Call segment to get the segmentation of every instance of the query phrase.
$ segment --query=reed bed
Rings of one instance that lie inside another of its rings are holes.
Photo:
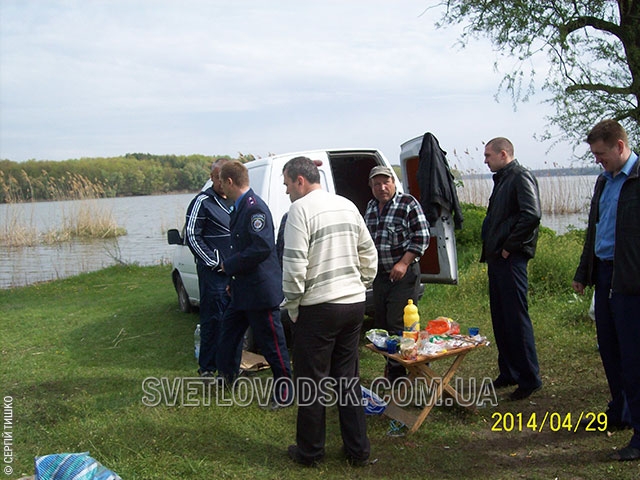
[[[595,179],[591,176],[541,176],[537,177],[539,185],[541,206],[543,214],[568,214],[579,213],[588,211],[589,204]],[[486,207],[493,188],[493,182],[491,178],[477,177],[479,178],[468,178],[458,181],[457,192],[460,202]]]
[[[126,230],[118,226],[110,209],[98,204],[97,199],[105,197],[105,186],[99,182],[94,182],[79,174],[69,174],[58,179],[49,178],[45,186],[52,201],[74,201],[62,206],[62,225],[39,231],[35,224],[33,212],[37,205],[33,200],[33,184],[26,173],[22,171],[23,183],[30,187],[26,190],[17,188],[18,181],[10,175],[6,176],[0,171],[0,189],[8,205],[7,218],[3,220],[0,232],[0,245],[8,247],[18,247],[67,242],[77,238],[95,238],[99,239],[112,238],[126,234]],[[30,206],[30,214],[27,210],[26,205]],[[42,181],[37,188],[43,188]]]
[[[0,245],[10,247],[31,246],[37,244],[39,235],[37,228],[34,226],[33,217],[29,218],[25,218],[24,214],[13,205],[9,205],[6,211],[6,218],[3,218],[0,227]]]

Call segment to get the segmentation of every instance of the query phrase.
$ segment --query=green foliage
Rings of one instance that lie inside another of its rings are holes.
[[[562,293],[572,295],[571,284],[583,246],[585,230],[572,229],[562,235],[556,235],[554,231],[541,225],[535,257],[528,264],[530,293],[532,297],[547,297]],[[459,267],[459,284],[455,291],[456,299],[453,303],[457,305],[466,305],[458,301],[463,298],[477,298],[485,294],[487,289],[486,266],[479,263],[481,247],[481,226],[486,213],[486,208],[463,203],[464,229],[456,232],[457,251]],[[445,293],[450,290],[445,288]]]
[[[604,118],[617,118],[626,128],[632,145],[640,145],[640,61],[640,1],[600,1],[576,2],[571,0],[543,1],[520,1],[448,0],[442,3],[447,7],[438,27],[445,28],[454,23],[462,23],[466,25],[460,41],[466,45],[473,36],[486,35],[502,54],[511,58],[514,62],[503,78],[500,87],[512,96],[513,102],[527,101],[534,91],[534,80],[537,73],[543,76],[542,88],[551,94],[549,101],[556,109],[555,115],[548,118],[549,126],[555,127],[560,134],[553,134],[547,129],[542,138],[557,141],[565,137],[579,145],[593,125]],[[545,53],[549,61],[549,69],[545,72],[536,72],[534,66],[540,64],[533,58]]]
[[[467,203],[461,205],[464,220],[462,229],[455,231],[458,262],[460,268],[465,268],[470,265],[479,261],[481,250],[482,241],[481,236],[482,223],[486,215],[486,207],[479,206]]]
[[[571,229],[563,235],[557,236],[554,231],[544,226],[540,226],[538,243],[535,258],[529,262],[529,281],[531,294],[536,296],[552,294],[564,291],[570,293],[571,289],[571,282],[581,254],[585,230]],[[465,277],[465,281],[480,282],[484,285],[464,286],[463,290],[470,289],[470,295],[477,295],[484,287],[485,279],[478,269],[482,270],[486,276],[486,270],[476,265],[480,257],[482,245],[481,235],[482,223],[486,215],[486,208],[470,204],[461,204],[464,218],[464,228],[455,232],[459,268]]]
[[[461,205],[464,220],[462,229],[455,232],[456,237],[456,241],[458,248],[476,247],[480,247],[482,242],[481,236],[482,226],[487,211],[486,207],[465,203]]]
[[[8,160],[0,160],[0,203],[9,203],[17,201],[48,200],[59,200],[60,184],[65,182],[67,178],[80,176],[90,182],[100,185],[103,190],[102,196],[108,197],[145,195],[167,193],[178,191],[198,191],[209,177],[210,165],[219,156],[191,155],[187,156],[161,155],[135,153],[113,158],[88,158],[60,161],[41,161],[31,160],[19,163]],[[242,162],[253,160],[254,156],[240,154]]]
[[[535,256],[529,263],[529,276],[530,292],[532,296],[553,295],[562,293],[571,294],[572,290],[571,285],[582,250],[583,242],[578,234],[571,232],[565,235],[557,235],[549,229],[541,229]]]

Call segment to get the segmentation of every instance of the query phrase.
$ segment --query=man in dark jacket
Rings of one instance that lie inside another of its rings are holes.
[[[200,297],[200,321],[201,335],[198,373],[203,377],[214,377],[216,370],[216,358],[219,335],[219,325],[229,300],[226,290],[228,283],[228,277],[221,269],[222,262],[229,252],[230,244],[229,216],[231,203],[222,192],[218,176],[221,166],[229,160],[219,159],[211,165],[212,186],[199,194],[192,200],[187,210],[185,228],[185,239],[196,260]]]
[[[572,286],[576,292],[583,294],[586,285],[595,285],[595,316],[599,350],[612,397],[607,410],[607,424],[610,429],[619,429],[631,426],[634,432],[629,445],[611,454],[610,458],[616,460],[640,460],[640,212],[640,188],[638,155],[630,150],[626,133],[621,125],[613,120],[604,120],[596,125],[588,135],[586,140],[597,163],[601,164],[605,171],[597,179],[591,204],[586,238],[580,261]]]
[[[518,384],[517,389],[509,396],[513,400],[520,400],[528,397],[542,386],[531,320],[528,311],[528,280],[527,269],[528,261],[534,257],[541,214],[538,186],[535,177],[515,160],[513,144],[507,139],[499,137],[487,142],[484,152],[485,162],[493,173],[494,186],[482,229],[483,242],[481,260],[487,263],[488,269],[490,304],[494,334],[498,351],[499,375],[493,383],[496,388]]]
[[[230,220],[231,238],[231,254],[224,259],[223,270],[231,277],[230,286],[231,301],[222,321],[221,340],[217,360],[219,372],[231,383],[239,373],[242,339],[247,327],[251,326],[256,343],[270,366],[275,380],[274,402],[272,408],[288,405],[292,399],[290,362],[281,321],[279,306],[284,299],[282,288],[282,273],[276,251],[273,220],[268,205],[250,188],[247,168],[239,161],[232,161],[222,167],[220,173],[222,188],[226,195],[235,202]]]

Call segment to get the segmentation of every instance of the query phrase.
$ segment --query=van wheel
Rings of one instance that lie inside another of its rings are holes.
[[[188,294],[186,290],[180,277],[178,276],[176,280],[176,290],[178,295],[179,307],[181,311],[185,313],[189,313],[193,311],[193,308],[190,302]]]

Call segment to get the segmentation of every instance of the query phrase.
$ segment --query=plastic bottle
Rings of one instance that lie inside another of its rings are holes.
[[[200,340],[201,342],[200,333],[200,324],[197,324],[197,325],[194,332],[194,354],[196,359],[199,359],[200,347]]]
[[[413,300],[409,299],[407,304],[404,308],[404,317],[403,315],[404,328],[403,337],[407,337],[414,338],[416,341],[417,339],[420,328],[420,320],[417,306],[413,304]]]

